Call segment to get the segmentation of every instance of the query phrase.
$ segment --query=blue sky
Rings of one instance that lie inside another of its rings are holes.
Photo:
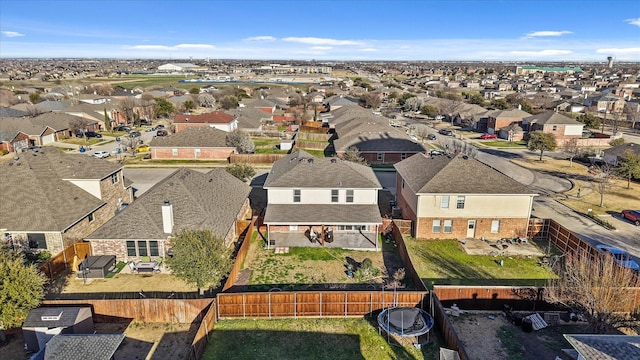
[[[407,60],[564,61],[605,61],[608,55],[621,60],[640,61],[640,0],[580,0],[531,0],[496,1],[492,0],[370,1],[353,0],[227,1],[151,1],[135,0],[127,1],[1,0],[0,5],[0,57],[53,57],[195,59]]]

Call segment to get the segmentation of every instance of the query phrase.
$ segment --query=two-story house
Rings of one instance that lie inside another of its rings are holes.
[[[275,162],[265,181],[264,188],[267,192],[267,206],[263,221],[267,228],[268,246],[274,247],[303,246],[322,246],[355,249],[380,250],[377,234],[382,223],[378,203],[378,191],[382,188],[378,180],[370,167],[342,160],[338,158],[317,158],[303,151],[298,150]]]
[[[414,234],[416,238],[434,239],[469,238],[496,238],[525,236],[531,214],[533,199],[537,195],[518,182],[490,167],[466,155],[447,156],[443,155],[431,156],[420,153],[394,165],[397,171],[397,203],[401,210],[403,218],[413,221]]]
[[[549,133],[554,135],[559,147],[563,147],[565,143],[571,139],[581,138],[584,126],[585,124],[551,110],[546,112],[526,117],[522,122],[524,128],[531,132],[534,131],[541,131],[544,133]]]
[[[488,114],[487,127],[487,132],[491,134],[498,133],[502,127],[506,127],[512,124],[521,122],[523,118],[532,115],[518,108],[503,110],[497,110]]]
[[[102,159],[76,154],[67,154],[55,148],[46,148],[41,150],[22,153],[11,160],[0,165],[0,197],[2,201],[0,208],[0,229],[16,245],[32,251],[46,250],[55,255],[71,244],[79,241],[109,220],[122,204],[133,202],[132,184],[124,179],[122,165]]]

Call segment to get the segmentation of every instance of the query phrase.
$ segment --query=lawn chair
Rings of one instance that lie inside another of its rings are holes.
[[[158,259],[156,264],[153,269],[153,272],[156,273],[160,273],[161,271],[162,261],[161,257],[160,259]]]

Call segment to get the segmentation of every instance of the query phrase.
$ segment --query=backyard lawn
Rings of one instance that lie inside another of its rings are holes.
[[[382,251],[356,251],[337,248],[325,248],[291,247],[288,253],[276,255],[274,249],[263,249],[264,243],[260,237],[254,236],[248,253],[243,265],[243,272],[249,272],[250,276],[248,286],[250,291],[259,291],[268,290],[275,287],[285,290],[299,290],[323,288],[342,288],[346,285],[365,288],[370,284],[378,288],[383,285],[388,272],[394,273],[396,269],[404,267],[402,260],[393,244],[382,241]],[[347,276],[347,263],[362,263],[367,258],[371,260],[372,266],[369,271],[356,271],[352,278]]]
[[[532,286],[544,286],[546,279],[556,276],[546,267],[538,265],[539,258],[535,256],[493,255],[468,255],[457,240],[419,241],[406,236],[405,241],[416,271],[427,287],[434,285],[498,285],[513,286],[517,285]]]
[[[379,335],[375,317],[342,319],[331,318],[317,319],[247,319],[219,320],[210,336],[210,343],[202,359],[206,360],[227,358],[244,359],[314,359],[346,360],[365,359],[369,360],[384,359],[438,359],[439,348],[441,344],[438,338],[432,334],[428,342],[421,337],[421,348],[417,349],[410,343],[416,340],[405,339],[403,347],[392,338],[390,345],[387,341],[386,334]]]

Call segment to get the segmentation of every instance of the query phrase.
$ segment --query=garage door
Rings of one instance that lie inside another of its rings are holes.
[[[46,135],[42,137],[42,145],[50,144],[51,143],[55,142],[55,133],[47,135]]]

